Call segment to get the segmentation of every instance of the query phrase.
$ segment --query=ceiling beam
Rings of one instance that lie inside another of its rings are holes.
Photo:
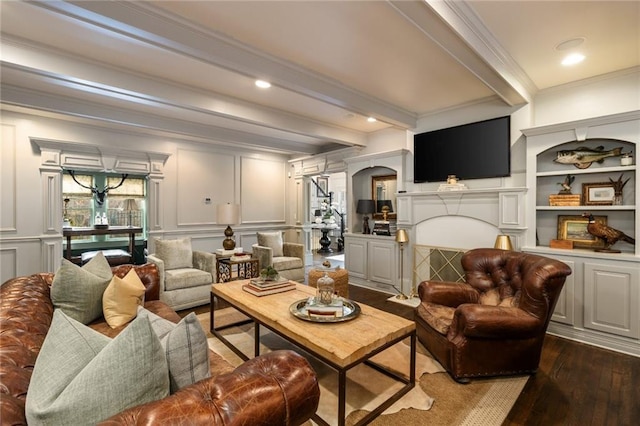
[[[153,6],[152,2],[57,2],[41,1],[32,4],[87,23],[135,40],[254,78],[268,78],[272,84],[287,90],[366,116],[373,116],[381,121],[404,128],[414,128],[417,123],[417,115],[391,104],[364,94],[320,74],[251,48],[235,40],[187,22]]]
[[[471,72],[507,104],[512,106],[530,102],[533,85],[510,57],[501,48],[498,43],[473,12],[470,7],[462,2],[435,0],[411,1],[389,0],[389,4],[403,17],[436,43],[454,59]],[[521,80],[527,80],[524,85]]]
[[[248,134],[252,131],[257,134],[282,134],[284,140],[298,141],[315,140],[319,144],[326,142],[349,146],[366,144],[366,134],[341,127],[334,126],[304,117],[222,95],[197,91],[192,88],[107,67],[71,56],[62,52],[37,47],[23,41],[4,38],[3,42],[2,61],[3,83],[16,86],[26,85],[30,87],[38,86],[43,93],[48,85],[51,91],[67,97],[82,96],[81,91],[88,97],[99,93],[102,97],[96,97],[95,103],[119,102],[123,109],[155,107],[157,114],[163,116],[179,114],[184,117],[191,116],[192,120],[219,128],[225,127],[249,130],[239,134]]]

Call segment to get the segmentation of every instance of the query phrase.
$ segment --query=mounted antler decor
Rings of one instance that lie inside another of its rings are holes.
[[[75,182],[82,187],[91,190],[95,197],[95,200],[99,206],[103,205],[105,198],[109,190],[115,189],[121,186],[124,182],[128,176],[128,174],[122,174],[122,178],[118,185],[112,187],[110,186],[105,186],[103,190],[98,190],[97,186],[91,187],[85,185],[81,183],[76,179],[74,170],[69,170],[69,173]]]
[[[616,205],[622,205],[623,201],[622,200],[622,192],[624,187],[629,180],[631,178],[627,178],[624,182],[622,180],[623,174],[621,174],[617,181],[613,181],[610,177],[609,179],[612,184],[613,184],[614,192],[614,197],[613,204]]]

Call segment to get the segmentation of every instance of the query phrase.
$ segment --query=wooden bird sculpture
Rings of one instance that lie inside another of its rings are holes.
[[[619,253],[622,251],[609,248],[618,241],[622,240],[631,244],[635,244],[635,239],[627,235],[623,232],[602,223],[596,222],[593,215],[590,213],[583,213],[582,217],[587,217],[588,221],[587,230],[590,234],[600,238],[604,241],[605,245],[604,249],[596,249],[596,251],[614,253]]]
[[[571,186],[574,180],[575,180],[575,176],[568,174],[563,182],[557,184],[561,185],[562,189],[560,190],[559,194],[571,194]]]

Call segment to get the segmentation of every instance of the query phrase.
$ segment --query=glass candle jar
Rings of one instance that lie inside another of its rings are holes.
[[[323,277],[319,278],[317,281],[317,302],[321,304],[328,305],[332,304],[333,295],[335,291],[335,281],[325,272]]]
[[[629,166],[633,165],[633,157],[631,153],[626,153],[621,157],[620,162],[622,166]]]

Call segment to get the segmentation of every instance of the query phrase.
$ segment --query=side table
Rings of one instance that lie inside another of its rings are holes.
[[[257,278],[259,275],[259,261],[257,258],[253,258],[242,260],[231,260],[231,257],[216,257],[217,264],[216,269],[217,273],[216,282],[218,283],[231,281],[240,279]]]

